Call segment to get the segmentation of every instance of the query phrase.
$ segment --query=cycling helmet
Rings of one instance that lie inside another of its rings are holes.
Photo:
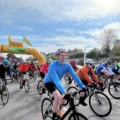
[[[48,59],[47,62],[49,65],[52,61],[52,59]]]
[[[73,59],[69,62],[76,64],[76,63],[75,59]]]
[[[4,60],[1,62],[5,65],[9,65],[9,64],[8,60]]]
[[[87,59],[85,63],[88,64],[94,64],[94,61],[91,59]]]
[[[67,53],[65,49],[59,49],[56,51],[56,55],[59,55],[61,53]]]
[[[105,62],[110,65],[112,64],[112,61],[109,59]]]

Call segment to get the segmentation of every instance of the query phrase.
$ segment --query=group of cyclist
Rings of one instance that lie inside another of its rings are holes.
[[[52,109],[53,115],[53,120],[57,115],[61,116],[63,113],[61,110],[62,107],[65,101],[63,98],[67,93],[61,81],[61,80],[65,74],[69,74],[81,89],[83,90],[84,94],[88,92],[87,91],[86,87],[88,84],[92,84],[93,86],[102,85],[104,78],[108,78],[115,75],[116,74],[118,75],[118,79],[120,79],[120,63],[115,63],[115,64],[112,69],[110,66],[112,63],[112,61],[110,60],[105,61],[107,62],[102,62],[98,65],[96,66],[94,65],[94,61],[91,59],[87,59],[84,66],[80,68],[77,67],[76,62],[75,60],[71,60],[70,62],[66,62],[67,56],[67,52],[63,49],[58,49],[56,53],[57,60],[53,61],[51,60],[53,59],[47,59],[46,63],[39,68],[41,79],[42,77],[43,83],[43,91],[45,94],[46,89],[52,94],[54,98],[53,103]],[[19,65],[18,66],[17,62],[13,64],[12,68],[15,73],[17,70],[17,69],[22,73],[20,74],[24,74],[28,71],[30,71],[30,74],[34,73],[34,72],[37,68],[33,62],[32,60],[31,63],[29,63],[24,61]],[[5,76],[6,68],[11,65],[10,64],[8,60],[3,60],[0,64],[0,78],[5,79]],[[81,97],[80,102],[83,106],[84,106],[88,105],[85,103],[85,96]],[[6,80],[5,83],[7,84]],[[21,87],[20,87],[21,89],[23,88]]]
[[[20,64],[16,62],[11,65],[9,61],[7,59],[3,59],[0,63],[0,78],[4,80],[6,85],[7,85],[6,76],[6,72],[8,74],[11,80],[11,84],[14,80],[14,75],[18,76],[17,75],[18,71],[20,75],[27,73],[25,72],[29,72],[30,76],[31,75],[36,71],[36,66],[33,62],[32,60],[31,63],[24,61],[21,63]]]
[[[80,68],[77,67],[75,60],[70,61],[69,64],[67,61],[66,63],[67,53],[64,49],[58,49],[56,53],[57,59],[58,60],[53,61],[49,66],[48,72],[45,74],[44,79],[44,85],[47,90],[52,94],[54,98],[52,110],[53,114],[53,120],[57,114],[58,115],[60,116],[63,114],[63,110],[62,112],[61,109],[65,101],[63,98],[67,93],[61,81],[61,80],[64,75],[69,73],[73,79],[77,84],[84,92],[84,94],[86,93],[87,95],[87,90],[86,86],[89,84],[93,84],[91,85],[96,86],[102,87],[103,83],[105,79],[103,78],[108,78],[114,76],[114,74],[118,74],[119,77],[120,69],[120,63],[115,64],[112,69],[110,67],[112,63],[111,59],[104,62],[101,62],[96,68],[94,65],[94,61],[91,59],[87,59],[84,66]],[[87,99],[83,96],[82,98],[81,96],[80,103],[84,106],[86,106],[85,99]]]

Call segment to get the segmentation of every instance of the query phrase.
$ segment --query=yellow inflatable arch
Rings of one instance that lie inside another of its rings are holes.
[[[34,48],[27,48],[23,47],[23,42],[18,42],[11,40],[9,40],[9,45],[1,45],[0,43],[0,51],[1,53],[5,53],[20,54],[25,54],[32,55],[38,60],[40,65],[45,63],[46,61],[45,57],[36,49]]]

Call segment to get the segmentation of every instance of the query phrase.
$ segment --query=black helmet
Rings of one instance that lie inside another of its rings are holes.
[[[112,61],[109,59],[105,62],[110,65],[112,64]]]

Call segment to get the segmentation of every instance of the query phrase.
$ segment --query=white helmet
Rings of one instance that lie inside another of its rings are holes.
[[[47,62],[49,65],[53,60],[52,59],[48,59]]]
[[[94,64],[94,61],[91,59],[87,59],[85,63],[88,64]]]

